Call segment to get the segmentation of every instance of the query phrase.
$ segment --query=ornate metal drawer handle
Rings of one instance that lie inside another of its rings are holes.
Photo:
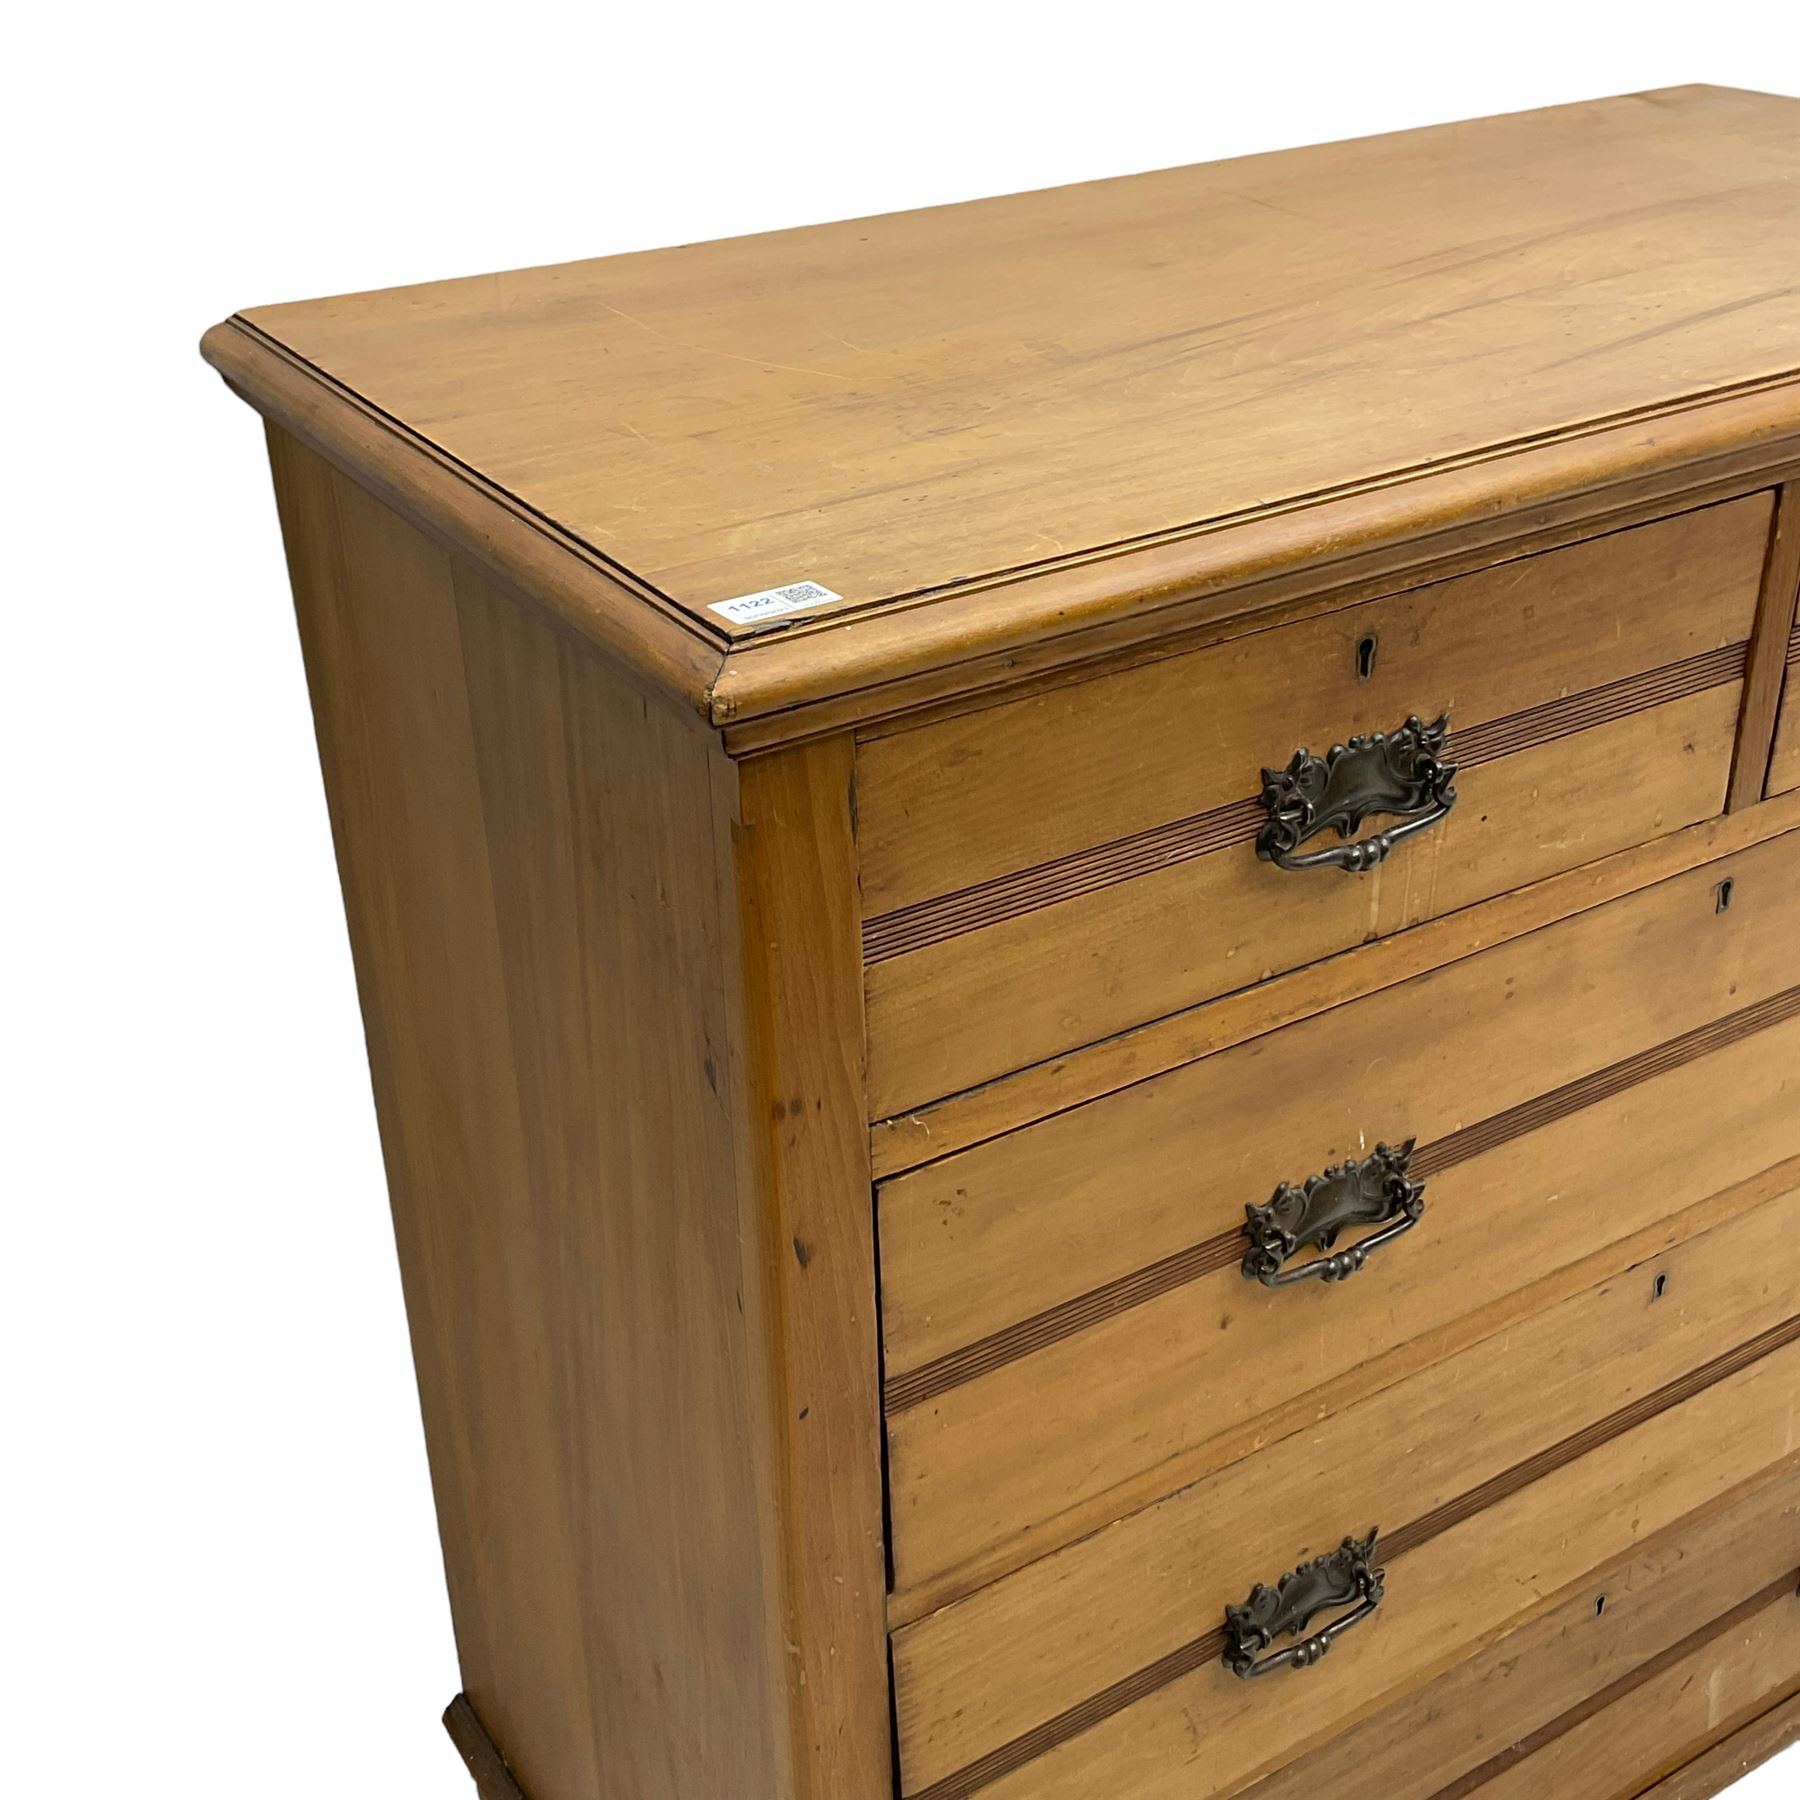
[[[1348,1161],[1309,1178],[1302,1187],[1281,1183],[1266,1206],[1247,1205],[1244,1232],[1252,1246],[1241,1264],[1243,1275],[1274,1288],[1311,1279],[1334,1282],[1358,1272],[1372,1253],[1412,1229],[1424,1214],[1424,1183],[1407,1179],[1416,1140],[1410,1139],[1395,1149],[1381,1143],[1363,1162]],[[1330,1252],[1343,1228],[1361,1223],[1385,1227],[1344,1250],[1287,1270],[1282,1265],[1304,1244]]]
[[[1354,738],[1318,759],[1302,747],[1283,771],[1264,768],[1262,802],[1269,815],[1257,838],[1257,856],[1289,871],[1330,866],[1357,873],[1377,866],[1402,840],[1437,823],[1455,806],[1455,767],[1439,761],[1449,733],[1447,712],[1428,726],[1412,715],[1396,732]],[[1403,822],[1363,839],[1301,854],[1300,845],[1332,826],[1347,840],[1374,814],[1399,816]]]
[[[1226,1667],[1241,1679],[1253,1679],[1283,1667],[1306,1668],[1320,1660],[1336,1638],[1370,1616],[1383,1599],[1385,1572],[1371,1566],[1378,1531],[1372,1527],[1365,1539],[1346,1538],[1338,1549],[1300,1566],[1271,1587],[1258,1583],[1243,1606],[1226,1607],[1227,1648],[1223,1659]],[[1355,1609],[1294,1645],[1270,1655],[1260,1655],[1281,1635],[1300,1637],[1319,1611],[1360,1600]]]

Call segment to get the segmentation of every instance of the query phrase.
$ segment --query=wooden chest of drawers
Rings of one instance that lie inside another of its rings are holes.
[[[487,1800],[1607,1800],[1711,1793],[1800,1730],[1800,102],[1686,89],[941,210],[243,314],[207,334],[205,354],[266,418],[361,988],[465,1687],[446,1719]]]

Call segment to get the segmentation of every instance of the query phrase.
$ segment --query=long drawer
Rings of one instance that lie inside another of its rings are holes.
[[[1773,503],[1760,494],[994,707],[874,738],[859,746],[856,771],[871,1113],[879,1118],[1712,815],[1723,805]],[[1410,838],[1384,867],[1347,879],[1331,870],[1292,873],[1258,857],[1260,770],[1283,768],[1296,753],[1448,715],[1456,802],[1436,826]]]
[[[1678,1210],[1800,1152],[1800,938],[1787,923],[1800,873],[1800,832],[1790,834],[895,1179],[879,1191],[892,1537],[895,1577],[906,1610],[972,1586],[1205,1472],[1291,1421],[1322,1415],[1429,1358],[1515,1296]],[[1270,1287],[1245,1277],[1245,1210],[1345,1159],[1370,1161],[1377,1141],[1418,1140],[1408,1174],[1423,1184],[1423,1215],[1350,1278]]]
[[[1800,1268],[1790,1250],[1800,1219],[1800,1164],[1754,1183],[1691,1213],[1673,1241],[1645,1256],[1633,1253],[1597,1285],[1217,1472],[1166,1499],[894,1634],[893,1653],[904,1794],[938,1800],[1072,1800],[1110,1793],[1142,1800],[1201,1800],[1234,1793],[1489,1646],[1588,1571],[1638,1545],[1800,1450],[1794,1400],[1800,1378]],[[1252,1588],[1379,1526],[1372,1562],[1387,1571],[1382,1604],[1317,1667],[1244,1682],[1225,1668],[1227,1608],[1250,1601]]]
[[[1610,1703],[1590,1716],[1571,1719],[1546,1740],[1476,1785],[1440,1790],[1433,1800],[1544,1800],[1558,1795],[1581,1800],[1654,1800],[1657,1793],[1692,1800],[1717,1793],[1723,1782],[1712,1779],[1645,1794],[1644,1776],[1669,1778],[1800,1690],[1800,1609],[1790,1577],[1693,1637],[1678,1654],[1649,1666]]]
[[[1773,757],[1767,791],[1771,794],[1800,790],[1800,623],[1796,623],[1787,650],[1783,702],[1778,721]]]
[[[1674,1746],[1670,1761],[1687,1761],[1711,1736],[1734,1728],[1741,1708],[1760,1713],[1775,1690],[1800,1679],[1800,1457],[1796,1456],[1583,1578],[1495,1643],[1247,1790],[1255,1800],[1454,1800],[1526,1778],[1525,1794],[1599,1797],[1603,1789],[1568,1777],[1594,1737],[1631,1742],[1632,1793],[1654,1776],[1656,1758],[1637,1755],[1649,1712]],[[1612,1735],[1628,1714],[1637,1724],[1628,1741]],[[1707,1677],[1716,1669],[1730,1672],[1716,1690]],[[1742,1652],[1753,1644],[1765,1647],[1746,1660]]]
[[[1790,1583],[1728,1619],[1715,1634],[1698,1634],[1682,1656],[1643,1672],[1643,1679],[1599,1713],[1581,1720],[1479,1786],[1449,1789],[1432,1800],[1638,1800],[1715,1795],[1724,1782],[1710,1777],[1689,1787],[1675,1773],[1800,1690],[1800,1611]],[[1674,1786],[1645,1796],[1644,1775],[1669,1778]]]

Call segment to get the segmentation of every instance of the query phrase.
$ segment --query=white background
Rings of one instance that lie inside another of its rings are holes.
[[[0,1680],[11,1794],[466,1799],[472,1792],[436,1720],[458,1685],[347,948],[258,424],[195,356],[200,330],[239,306],[744,232],[1698,79],[1800,93],[1800,31],[1794,6],[1173,5],[609,6],[180,5],[28,9],[7,28],[4,453],[9,464],[3,674],[5,974],[0,1342],[5,1398]],[[1748,1797],[1799,1786],[1791,1758],[1738,1790]]]

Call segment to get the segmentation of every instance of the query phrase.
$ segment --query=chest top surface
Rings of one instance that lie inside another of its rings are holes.
[[[1215,546],[1258,521],[1318,516],[1318,508],[1402,491],[1422,475],[1490,465],[1620,423],[1779,391],[1784,429],[1800,419],[1800,100],[1688,87],[864,220],[255,310],[232,321],[559,532],[722,653],[773,625],[841,661],[845,631],[905,612],[953,635],[997,586],[1028,590],[1047,572],[1117,568],[1087,585],[1168,593],[1182,573],[1168,546]],[[712,609],[728,599],[809,580],[840,598],[790,612],[737,619]],[[1130,573],[1129,552],[1161,549],[1158,571]],[[1051,586],[1039,613],[1069,599]]]

